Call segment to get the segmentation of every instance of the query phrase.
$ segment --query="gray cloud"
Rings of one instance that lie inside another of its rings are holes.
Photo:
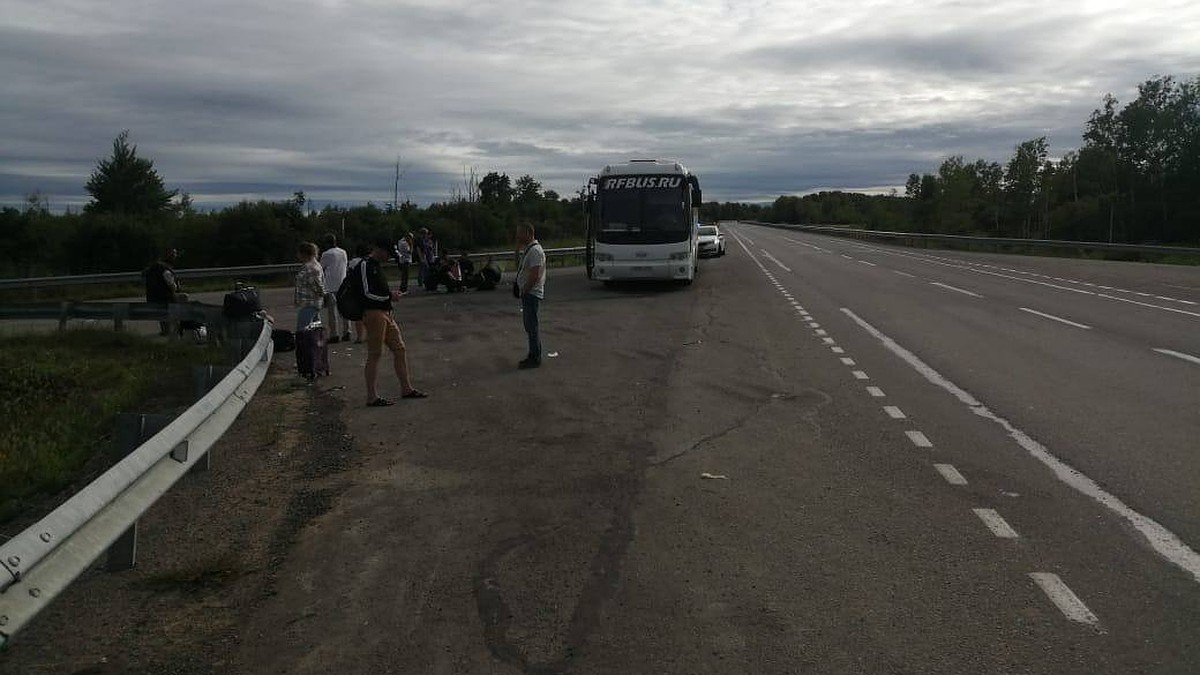
[[[0,21],[0,66],[6,88],[0,102],[0,203],[16,203],[35,189],[47,194],[56,208],[86,203],[83,183],[118,131],[129,129],[142,154],[153,159],[168,185],[190,191],[200,205],[217,206],[243,198],[282,199],[301,189],[317,202],[388,202],[397,155],[406,169],[400,194],[421,203],[448,199],[468,171],[532,175],[561,194],[570,194],[604,164],[637,156],[678,158],[701,175],[707,199],[763,199],[825,187],[865,189],[902,184],[909,172],[931,171],[948,154],[1004,161],[1019,141],[1046,134],[1055,153],[1078,145],[1081,125],[1108,91],[1127,101],[1138,83],[1159,73],[1193,76],[1200,71],[1200,9],[1187,2],[1148,0],[1119,10],[1094,3],[1003,0],[985,6],[942,0],[847,3],[830,0],[751,2],[612,0],[602,6],[575,0],[533,0],[497,5],[454,0],[309,0],[282,5],[266,0],[199,0],[187,3],[134,3],[127,0],[10,0]]]

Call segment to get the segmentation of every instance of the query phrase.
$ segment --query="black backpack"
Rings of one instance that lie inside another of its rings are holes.
[[[261,304],[257,290],[253,287],[239,284],[237,288],[224,296],[223,305],[224,314],[229,318],[236,320],[250,318],[262,309]]]
[[[347,274],[336,292],[336,299],[337,309],[341,316],[352,321],[362,321],[365,309],[364,304],[364,293],[361,286],[359,266],[364,263],[360,262],[349,269]]]

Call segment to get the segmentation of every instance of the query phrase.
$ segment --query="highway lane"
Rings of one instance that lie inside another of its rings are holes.
[[[764,250],[770,249],[792,273],[777,271],[798,287],[797,294],[817,297],[833,311],[849,306],[884,334],[915,352],[924,361],[1050,451],[1097,481],[1109,495],[1164,525],[1183,541],[1157,546],[1179,564],[1176,570],[1158,573],[1158,564],[1145,560],[1129,568],[1147,574],[1147,584],[1179,574],[1195,583],[1195,553],[1178,548],[1196,545],[1198,477],[1194,454],[1200,431],[1200,373],[1190,362],[1151,351],[1150,345],[1173,342],[1194,351],[1197,333],[1189,315],[1135,305],[1135,311],[1116,311],[1119,302],[1085,296],[1072,292],[983,274],[973,280],[963,267],[992,263],[970,254],[935,254],[939,265],[925,265],[924,254],[828,238],[741,227]],[[1103,284],[1131,288],[1160,286],[1168,278],[1178,290],[1187,291],[1197,272],[1192,268],[1165,268],[1095,263],[1108,277]],[[1135,546],[1147,546],[1149,539],[1131,531],[1137,526],[1156,539],[1164,534],[1127,513],[1113,532],[1078,523],[1075,530],[1112,551],[1095,550],[1082,560],[1110,560],[1131,536]],[[1075,317],[1096,327],[1090,330],[1013,310],[1036,302],[1053,303],[1046,313]],[[1053,260],[1010,257],[1002,263],[1010,270],[1053,266]],[[1190,307],[1191,297],[1180,293],[1155,302],[1175,307]],[[1046,503],[1045,513],[1029,510],[1029,519],[1057,516],[1054,503]],[[841,321],[841,327],[861,333],[864,328],[853,321]],[[1059,535],[1076,547],[1088,543],[1064,532]],[[1019,465],[994,470],[1021,477]],[[1105,589],[1106,580],[1096,579],[1097,588]],[[1067,301],[1049,291],[1071,296]]]
[[[813,288],[839,287],[845,301],[863,308],[894,336],[917,346],[935,367],[1056,448],[1061,457],[1086,474],[1118,489],[1136,507],[1183,536],[1195,548],[1200,539],[1200,466],[1193,460],[1200,433],[1200,384],[1195,363],[1154,350],[1169,350],[1181,355],[1200,354],[1200,313],[1186,292],[1148,307],[1077,292],[1092,287],[1056,280],[1052,286],[1026,283],[1015,271],[1021,264],[1048,267],[1047,259],[1011,258],[1000,265],[971,256],[918,253],[826,238],[764,233],[763,240],[814,253],[793,266]],[[1143,272],[1139,265],[1095,262],[1112,287],[1137,288]],[[1148,275],[1175,279],[1177,287],[1200,275],[1196,268],[1150,267]],[[1008,269],[1004,277],[975,273],[975,269]],[[803,244],[829,249],[828,255]],[[1125,272],[1123,278],[1114,278],[1116,268]],[[1114,298],[1123,291],[1103,290]]]
[[[1058,348],[1068,328],[1105,345],[1108,338],[1018,311],[1003,315],[984,301],[999,290],[981,285],[975,297],[898,275],[864,252],[840,248],[851,260],[782,240],[779,232],[741,225],[725,258],[705,261],[695,285],[604,288],[574,270],[552,271],[543,317],[548,358],[540,371],[515,371],[523,341],[515,302],[503,293],[414,294],[397,304],[416,380],[433,397],[383,410],[362,408],[361,345],[335,345],[332,378],[317,381],[314,403],[339,398],[354,454],[330,503],[271,569],[270,593],[239,609],[236,642],[219,658],[226,672],[762,673],[1197,672],[1200,584],[1149,548],[1123,519],[1062,482],[1000,427],[933,383],[858,322],[881,331],[1055,452],[1070,433],[1047,440],[1037,423],[1074,429],[1087,411],[1022,383],[1089,347]],[[87,642],[66,619],[28,634],[56,658]],[[171,603],[149,602],[115,645],[162,621]],[[1131,458],[1146,474],[1148,502],[1159,505],[1158,468]],[[1045,342],[1035,368],[1021,369],[1026,356],[1009,354]],[[283,294],[271,294],[272,311],[287,325]],[[838,241],[787,235],[832,250]],[[930,279],[969,290],[957,276]]]

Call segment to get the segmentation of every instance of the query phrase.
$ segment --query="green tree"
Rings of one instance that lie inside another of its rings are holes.
[[[479,183],[479,192],[480,202],[486,205],[507,205],[513,201],[515,191],[508,175],[495,172],[488,172]]]
[[[112,156],[98,162],[85,187],[93,199],[85,208],[85,212],[99,214],[155,215],[171,211],[171,201],[178,191],[166,190],[162,179],[154,168],[152,160],[138,157],[136,146],[129,143],[129,130],[124,130],[114,139]]]
[[[529,204],[536,202],[542,198],[542,187],[541,183],[526,173],[517,179],[515,185],[515,199],[518,203]]]

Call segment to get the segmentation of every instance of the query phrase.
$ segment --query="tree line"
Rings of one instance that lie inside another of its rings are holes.
[[[802,196],[781,196],[770,204],[706,203],[700,208],[702,221],[747,219],[796,224],[841,224],[908,232],[1148,243],[1200,244],[1200,77],[1184,81],[1165,75],[1142,83],[1134,100],[1122,106],[1112,95],[1106,96],[1084,125],[1081,147],[1052,160],[1045,136],[1020,142],[1006,163],[953,156],[946,158],[934,173],[910,174],[903,194],[871,195],[834,191]],[[43,196],[30,194],[22,208],[0,208],[0,276],[11,277],[138,270],[169,246],[182,249],[182,267],[232,266],[292,262],[297,241],[315,240],[332,231],[350,248],[381,236],[397,239],[402,233],[428,226],[449,249],[507,248],[515,224],[532,220],[543,240],[584,237],[580,196],[562,197],[527,174],[513,180],[505,173],[491,172],[478,179],[472,172],[448,200],[422,207],[411,203],[317,207],[299,190],[287,201],[245,201],[210,213],[194,210],[189,195],[166,189],[151,160],[139,156],[126,131],[114,139],[112,156],[98,162],[85,187],[92,199],[81,213],[52,214]]]
[[[53,214],[41,195],[29,195],[23,208],[0,208],[0,245],[8,254],[0,259],[0,276],[16,277],[140,270],[169,247],[180,249],[180,267],[238,266],[294,262],[297,242],[321,240],[326,233],[334,233],[349,251],[383,236],[394,239],[425,226],[434,232],[443,249],[460,250],[510,247],[516,223],[533,221],[542,239],[582,236],[581,199],[564,199],[527,174],[513,181],[506,173],[490,172],[477,181],[472,174],[465,191],[456,191],[449,200],[421,208],[407,201],[399,204],[344,206],[329,204],[319,208],[301,190],[285,201],[244,201],[213,212],[196,211],[188,194],[167,189],[151,160],[139,156],[126,131],[115,138],[111,157],[99,161],[85,186],[91,200],[81,213]]]
[[[764,208],[729,208],[722,213],[780,223],[856,225],[873,229],[944,234],[1138,243],[1200,244],[1200,77],[1182,81],[1165,75],[1140,84],[1136,98],[1123,106],[1109,94],[1084,124],[1081,147],[1051,161],[1046,136],[1020,142],[1006,163],[952,156],[945,159],[935,173],[909,174],[903,195],[867,195],[828,191],[803,197],[783,196]]]

